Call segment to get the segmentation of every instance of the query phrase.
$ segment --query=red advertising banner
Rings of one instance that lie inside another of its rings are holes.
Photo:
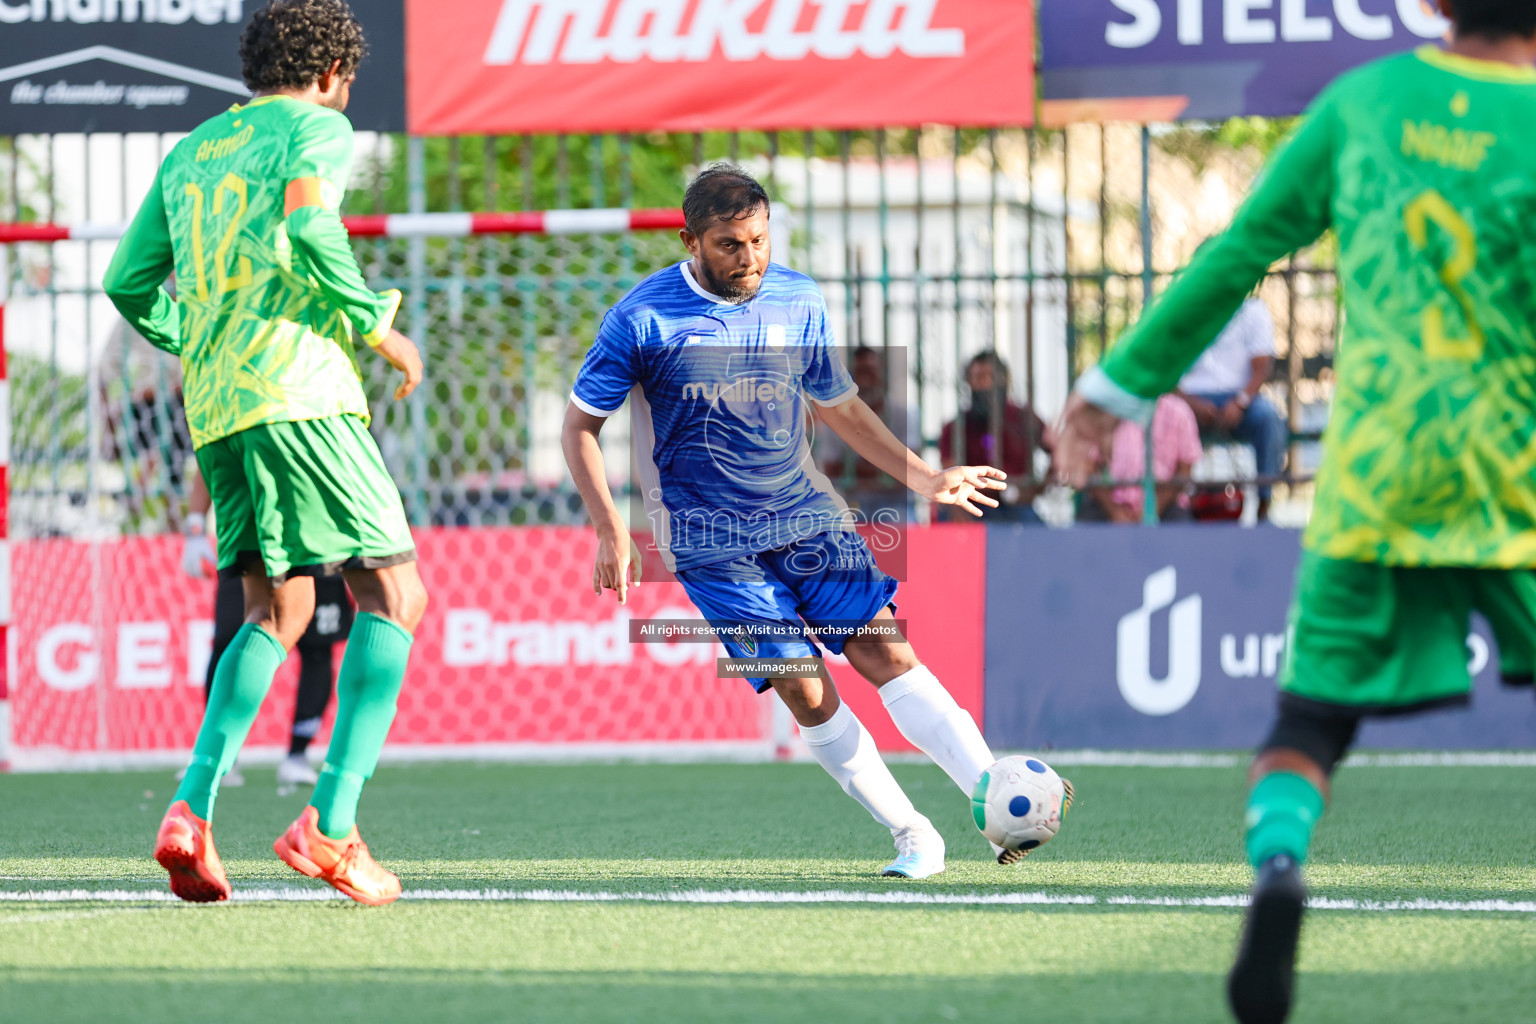
[[[409,131],[419,134],[560,132],[685,131],[732,129],[849,128],[937,123],[967,126],[1028,125],[1033,119],[1034,12],[1030,0],[453,0],[406,0]]]
[[[389,743],[425,752],[456,747],[515,748],[689,744],[770,745],[771,696],[759,697],[741,680],[715,678],[716,645],[709,643],[630,643],[629,619],[697,619],[699,615],[676,582],[647,582],[620,608],[610,593],[600,598],[590,592],[592,534],[575,528],[429,529],[415,535],[432,605],[420,629]],[[204,674],[212,642],[214,584],[182,575],[177,537],[156,537],[97,543],[48,539],[14,545],[15,589],[13,723],[13,759],[20,766],[189,750],[202,715]],[[897,597],[918,653],[980,721],[982,711],[985,529],[952,526],[910,531],[902,552],[910,578]],[[249,746],[285,746],[296,693],[297,658],[289,658],[250,735]],[[892,727],[876,693],[844,663],[831,666],[841,690],[884,749],[909,749]],[[331,708],[318,741],[327,743]]]

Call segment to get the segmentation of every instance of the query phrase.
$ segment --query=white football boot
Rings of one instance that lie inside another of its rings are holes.
[[[945,869],[945,845],[942,837],[926,818],[921,818],[917,824],[892,831],[898,857],[881,871],[883,876],[921,879],[940,873]]]
[[[277,784],[290,787],[301,785],[314,786],[318,781],[318,775],[303,754],[290,754],[279,763],[276,772]]]

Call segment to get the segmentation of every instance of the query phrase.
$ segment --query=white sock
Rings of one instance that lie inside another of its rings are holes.
[[[879,823],[894,831],[927,821],[917,811],[880,757],[872,738],[846,704],[842,704],[827,722],[812,727],[800,726],[800,733],[812,755],[846,792],[866,808]]]
[[[904,737],[941,767],[968,796],[977,780],[996,761],[971,715],[959,705],[928,668],[919,666],[891,680],[879,689],[882,700],[894,723]]]

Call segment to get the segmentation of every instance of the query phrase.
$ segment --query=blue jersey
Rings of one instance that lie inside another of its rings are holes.
[[[638,480],[657,543],[670,570],[683,570],[778,548],[829,530],[851,528],[847,508],[811,459],[809,400],[826,407],[856,398],[857,388],[832,346],[824,298],[811,278],[771,263],[753,300],[731,305],[700,287],[684,262],[647,277],[608,312],[578,374],[571,401],[592,416],[616,414],[633,391],[633,440],[639,463]]]

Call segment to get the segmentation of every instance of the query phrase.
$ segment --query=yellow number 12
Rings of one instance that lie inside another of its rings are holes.
[[[1436,303],[1424,309],[1422,325],[1423,349],[1432,358],[1475,360],[1482,356],[1486,337],[1475,317],[1475,308],[1462,283],[1474,270],[1477,260],[1477,245],[1474,227],[1437,191],[1432,189],[1419,195],[1405,207],[1403,215],[1407,233],[1412,244],[1420,250],[1428,245],[1428,225],[1432,222],[1448,235],[1453,244],[1452,254],[1438,269],[1438,278],[1459,307],[1469,332],[1465,337],[1449,337],[1446,332],[1445,311]]]
[[[233,173],[227,173],[215,189],[211,213],[216,217],[224,213],[225,193],[233,195],[239,205],[229,222],[214,253],[215,266],[220,293],[252,284],[253,279],[253,266],[249,257],[238,256],[235,272],[226,274],[222,271],[228,261],[228,253],[238,233],[241,220],[248,209],[248,186],[246,181]],[[185,194],[194,200],[192,214],[192,237],[193,257],[196,275],[196,293],[199,300],[206,301],[210,298],[204,264],[203,217],[204,193],[196,183],[186,183]]]

